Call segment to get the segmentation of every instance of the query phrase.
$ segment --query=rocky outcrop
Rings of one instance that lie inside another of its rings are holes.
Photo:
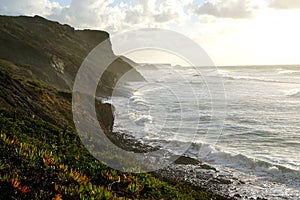
[[[52,59],[51,66],[59,73],[64,74],[64,71],[65,65],[63,61],[63,60],[58,57],[54,55]]]
[[[114,123],[114,110],[115,110],[114,106],[108,103],[103,103],[99,100],[95,102],[95,106],[97,114],[97,117],[99,121],[101,126],[102,126],[102,129],[104,129],[110,132],[112,131]]]

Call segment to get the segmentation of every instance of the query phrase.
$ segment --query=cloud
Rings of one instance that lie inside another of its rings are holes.
[[[186,19],[188,16],[184,9],[191,3],[191,1],[187,1],[169,0],[165,0],[159,5],[158,12],[154,17],[155,21],[159,23],[167,22],[172,20],[179,19]]]
[[[124,11],[124,12],[126,15],[125,20],[124,18],[124,23],[133,24],[137,24],[144,23],[146,24],[151,22],[152,21],[153,13],[155,13],[156,7],[156,1],[154,0],[153,1],[149,0],[137,0],[133,1],[129,8]]]
[[[166,28],[168,24],[185,24],[186,20],[190,19],[191,13],[187,13],[188,11],[187,6],[193,2],[193,0],[129,0],[125,1],[115,0],[72,0],[70,4],[71,5],[63,6],[56,2],[51,2],[51,0],[0,0],[0,13],[8,15],[40,15],[49,19],[65,23],[80,29],[87,28],[100,29],[105,30],[111,33],[115,33],[132,29],[143,28],[147,27]]]
[[[270,3],[270,7],[278,9],[300,9],[300,1],[298,0],[272,0]]]
[[[43,15],[45,16],[53,13],[54,10],[59,9],[62,7],[56,2],[52,2],[48,0],[21,0],[23,1],[17,0],[1,0],[0,3],[0,13],[6,15]]]
[[[188,0],[184,1],[180,0],[166,0],[162,1],[158,0],[136,0],[130,5],[130,9],[129,9],[125,11],[126,15],[125,22],[128,23],[139,24],[137,23],[149,24],[166,23],[179,19],[186,19],[188,15],[185,13],[184,8],[193,0]]]
[[[84,1],[80,0],[73,0],[70,5],[61,9],[57,9],[50,15],[50,19],[57,20],[63,23],[67,23],[78,28],[92,28],[102,29],[114,33],[131,29],[150,27],[162,28],[166,26],[166,24],[171,23],[184,24],[184,20],[188,20],[190,16],[186,13],[188,5],[194,0],[163,0],[165,1],[157,0],[145,0],[119,1],[109,0],[107,1],[91,0]]]
[[[60,21],[62,23],[66,23],[71,25],[77,28],[83,29],[84,28],[89,28],[107,30],[113,32],[115,32],[123,27],[122,21],[125,17],[125,13],[122,10],[123,3],[121,6],[112,6],[114,7],[108,6],[114,2],[114,0],[101,1],[97,0],[88,0],[84,1],[80,0],[72,0],[71,4],[55,12],[48,16],[51,19]]]
[[[196,8],[192,8],[192,10],[195,14],[202,15],[210,15],[221,18],[250,18],[252,15],[252,11],[253,9],[250,4],[248,0],[223,0],[221,1],[208,1]]]
[[[300,0],[207,0],[205,4],[202,0],[84,0],[72,0],[71,4],[67,6],[63,6],[48,0],[0,0],[0,14],[11,15],[40,15],[49,19],[65,23],[77,28],[86,28],[104,30],[112,34],[135,29],[149,27],[170,29],[184,34],[198,42],[212,57],[216,63],[221,65],[254,64],[270,64],[276,62],[277,64],[292,63],[299,63],[299,50],[300,46],[299,41],[300,28],[296,26],[300,17],[300,11],[291,9],[300,8]]]

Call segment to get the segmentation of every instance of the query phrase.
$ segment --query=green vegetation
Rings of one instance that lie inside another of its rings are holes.
[[[215,199],[213,196],[206,193],[194,190],[188,187],[184,187],[183,183],[178,183],[171,185],[157,178],[150,174],[137,174],[123,173],[110,168],[93,158],[81,144],[77,134],[71,131],[66,127],[62,129],[41,120],[35,120],[26,116],[22,116],[17,113],[4,110],[0,110],[0,129],[1,133],[0,142],[0,183],[1,197],[7,199],[126,199]]]

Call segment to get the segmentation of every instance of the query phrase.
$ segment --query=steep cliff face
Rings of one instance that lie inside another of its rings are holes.
[[[14,63],[17,68],[14,68],[14,73],[25,75],[30,78],[34,78],[40,80],[57,88],[64,89],[72,89],[73,83],[78,70],[82,62],[92,49],[105,40],[109,39],[109,34],[103,31],[89,30],[76,30],[69,26],[50,21],[38,16],[32,17],[27,17],[23,16],[19,17],[0,16],[0,60]],[[128,71],[133,69],[131,65],[123,59],[119,58],[113,54],[110,42],[108,42],[106,47],[102,50],[101,54],[115,58],[115,62],[109,66],[110,70],[102,78],[106,84],[111,87],[115,84],[115,80]],[[135,71],[137,80],[143,80],[142,76]]]
[[[50,21],[38,16],[32,17],[20,17],[0,16],[0,107],[29,115],[36,118],[40,118],[44,120],[60,126],[69,125],[74,127],[72,117],[72,93],[73,83],[78,70],[86,56],[100,43],[105,40],[109,39],[109,34],[103,31],[87,30],[76,30],[69,26]],[[108,42],[106,47],[101,48],[101,56],[107,56],[116,60],[107,68],[101,79],[97,92],[107,95],[111,94],[111,89],[107,88],[113,88],[119,78],[129,70],[134,72],[134,77],[138,80],[144,80],[142,76],[132,67],[133,62],[125,58],[114,56],[110,42]],[[114,118],[110,105],[103,104],[96,100],[96,106],[99,116],[99,121],[104,129],[111,130]],[[100,62],[98,67],[105,67]]]

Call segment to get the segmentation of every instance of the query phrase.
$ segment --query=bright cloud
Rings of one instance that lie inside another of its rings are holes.
[[[91,28],[104,29],[112,31],[118,30],[120,26],[120,22],[124,18],[124,14],[122,12],[121,8],[115,7],[108,7],[114,0],[106,1],[88,0],[84,1],[80,0],[73,0],[69,6],[66,6],[56,12],[55,12],[48,16],[52,19],[57,20],[63,23],[67,23],[78,28]]]
[[[274,8],[281,9],[300,9],[300,1],[298,0],[271,0],[270,6]]]
[[[294,8],[300,8],[300,0],[294,0],[184,0],[72,0],[69,5],[63,4],[64,0],[24,0],[20,1],[14,0],[0,0],[0,14],[13,15],[41,15],[47,18],[72,25],[77,28],[88,28],[105,30],[113,34],[133,29],[150,27],[170,29],[181,33],[189,37],[199,43],[208,53],[217,65],[278,64],[287,64],[300,63],[300,58],[298,54],[300,45],[298,22],[300,18],[300,11]]]
[[[196,8],[193,8],[194,13],[201,15],[205,14],[210,15],[211,15],[222,18],[248,18],[252,16],[252,9],[250,5],[249,0],[224,0],[222,1],[208,1]]]
[[[73,0],[71,4],[54,13],[49,17],[64,23],[68,23],[79,28],[87,28],[92,27],[100,29],[105,29],[111,33],[115,33],[131,29],[150,27],[163,28],[167,28],[166,24],[171,23],[183,24],[183,22],[190,19],[190,15],[188,13],[188,7],[192,2],[192,0],[188,0],[184,1],[180,0],[136,0],[124,2],[119,0],[117,4],[114,0],[103,1],[95,0],[82,1],[80,0]]]
[[[23,1],[17,0],[0,0],[0,12],[1,14],[10,15],[33,15],[37,14],[46,16],[47,15],[51,14],[55,9],[59,9],[60,7],[59,3],[55,2],[52,2],[48,0],[21,0]]]

